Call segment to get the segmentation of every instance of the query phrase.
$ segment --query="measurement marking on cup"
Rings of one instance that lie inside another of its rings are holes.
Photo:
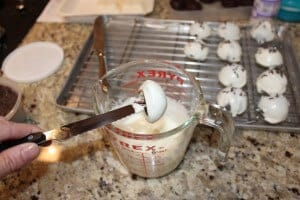
[[[144,172],[147,177],[147,170],[145,160],[144,153],[141,153],[142,157],[142,161],[144,169]]]

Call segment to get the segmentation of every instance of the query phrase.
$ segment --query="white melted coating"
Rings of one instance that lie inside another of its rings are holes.
[[[247,80],[247,73],[245,69],[242,65],[238,64],[230,64],[225,66],[219,71],[218,75],[219,81],[225,86],[240,88],[241,88],[246,84]]]
[[[256,82],[256,87],[258,92],[261,93],[265,92],[266,93],[269,95],[283,94],[286,90],[287,86],[287,79],[285,75],[280,70],[276,69],[271,69],[269,70],[268,70],[259,75]]]
[[[237,116],[237,115],[241,114],[246,111],[247,107],[247,97],[245,92],[241,89],[239,88],[227,87],[219,91],[219,92],[217,96],[217,103],[221,106],[227,108],[231,113],[233,117]]]
[[[209,51],[208,47],[206,47],[200,43],[198,42],[190,42],[186,44],[185,44],[184,48],[184,52],[186,56],[194,60],[197,60],[202,61],[206,59]]]
[[[199,39],[201,40],[206,38],[210,36],[211,34],[211,29],[209,25],[207,23],[203,22],[204,23],[195,23],[191,25],[190,30],[190,35],[194,35]]]
[[[115,122],[112,125],[124,131],[137,134],[141,134],[147,136],[173,130],[178,127],[171,135],[154,139],[150,136],[149,139],[145,139],[138,140],[134,138],[123,136],[113,131],[110,131],[114,138],[112,141],[115,148],[119,149],[118,154],[122,159],[126,166],[130,169],[132,173],[144,176],[156,177],[167,173],[178,165],[182,159],[193,132],[194,128],[193,126],[183,128],[178,128],[179,127],[189,120],[188,110],[179,102],[171,98],[167,98],[167,107],[166,111],[160,119],[152,124],[148,122],[145,117],[145,112],[136,113]],[[146,166],[141,163],[141,157],[145,158]],[[153,157],[158,158],[158,162],[152,162]],[[125,147],[121,144],[128,144]],[[163,159],[163,163],[159,161]]]
[[[113,123],[113,125],[119,128],[128,132],[144,134],[152,134],[159,133],[171,130],[177,127],[187,121],[189,117],[186,108],[181,104],[175,100],[167,97],[167,108],[166,110],[160,119],[153,123],[146,120],[145,112],[138,112],[124,118]],[[124,104],[119,106],[124,106],[130,104],[136,100],[135,98],[129,98]]]
[[[258,106],[261,111],[265,121],[266,121],[272,124],[276,124],[281,122],[285,120],[287,118],[290,104],[285,96],[281,95],[278,95],[274,96],[262,96],[259,101],[258,104]]]
[[[270,42],[270,41],[274,40],[275,36],[275,32],[273,27],[270,21],[261,21],[261,22],[252,27],[251,31],[250,33],[252,38],[256,40],[259,44],[262,44],[266,42]]]
[[[218,30],[218,35],[222,38],[226,40],[239,40],[240,38],[240,29],[238,25],[234,23],[230,22],[226,22],[219,25]]]
[[[255,59],[258,64],[265,67],[272,68],[279,66],[283,64],[283,59],[282,55],[279,50],[275,47],[265,48],[260,47],[255,54]]]
[[[242,53],[242,51],[241,47],[239,43],[235,41],[224,41],[218,44],[217,54],[221,60],[223,60],[228,61],[233,63],[238,62],[240,62]]]

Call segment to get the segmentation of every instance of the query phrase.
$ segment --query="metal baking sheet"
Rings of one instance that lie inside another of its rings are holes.
[[[210,51],[208,58],[205,62],[196,62],[186,58],[183,52],[184,45],[189,41],[193,40],[193,37],[188,34],[190,25],[194,22],[182,20],[164,20],[156,19],[113,16],[104,18],[105,30],[105,45],[107,70],[112,69],[123,63],[135,60],[146,59],[159,59],[182,65],[189,72],[199,81],[204,93],[206,99],[211,102],[215,102],[218,91],[223,88],[218,81],[218,72],[226,63],[220,60],[217,56],[216,52],[217,46],[221,39],[215,35],[211,37],[205,42],[209,45]],[[282,53],[284,58],[284,65],[282,69],[289,81],[287,91],[285,95],[288,99],[291,105],[288,117],[284,122],[274,125],[266,123],[260,116],[257,110],[257,103],[260,97],[256,90],[255,83],[256,79],[265,69],[256,65],[254,55],[259,45],[250,37],[249,30],[250,26],[241,26],[241,30],[242,36],[240,42],[243,52],[241,63],[246,69],[248,73],[247,85],[243,88],[248,96],[248,108],[245,113],[235,118],[236,126],[241,128],[277,131],[287,131],[300,132],[300,82],[297,77],[300,73],[300,67],[296,60],[292,45],[291,37],[287,33],[278,38],[272,45],[276,45]],[[98,79],[98,58],[93,49],[93,35],[91,34],[83,48],[64,87],[62,89],[57,99],[57,105],[67,110],[82,113],[93,114],[91,85]],[[211,23],[211,26],[216,28],[219,23]]]

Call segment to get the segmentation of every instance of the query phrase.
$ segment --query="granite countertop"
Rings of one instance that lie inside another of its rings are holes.
[[[184,159],[180,165],[171,173],[163,177],[154,179],[147,179],[131,175],[127,171],[120,163],[114,154],[109,143],[101,130],[95,130],[75,137],[63,143],[54,143],[52,147],[43,148],[40,157],[30,165],[0,180],[0,199],[137,199],[300,199],[300,135],[295,133],[279,133],[259,131],[243,131],[237,133],[229,153],[229,160],[225,167],[221,168],[216,167],[209,157],[210,134],[213,129],[202,127],[197,127]],[[56,42],[64,49],[65,57],[62,67],[53,75],[41,81],[30,84],[24,84],[24,109],[28,117],[33,120],[42,128],[46,130],[80,119],[86,118],[86,115],[66,112],[55,106],[55,99],[66,79],[85,40],[94,27],[90,24],[76,24],[36,23],[25,38],[22,44],[40,40]],[[169,12],[165,7],[166,1],[156,1],[155,11],[150,17],[170,18]],[[300,25],[294,25],[291,30],[294,34],[298,59],[300,54]],[[196,134],[200,130],[202,134]]]

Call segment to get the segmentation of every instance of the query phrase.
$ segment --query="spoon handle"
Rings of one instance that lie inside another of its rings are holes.
[[[75,122],[62,126],[56,129],[54,129],[44,132],[40,132],[32,133],[22,138],[18,139],[10,140],[0,143],[0,152],[14,146],[25,143],[30,142],[37,143],[35,144],[42,145],[48,141],[55,140],[64,140],[76,135],[80,134],[93,129],[109,124],[115,121],[132,114],[136,112],[135,111],[132,105],[128,105],[99,115],[92,116],[92,117]]]

